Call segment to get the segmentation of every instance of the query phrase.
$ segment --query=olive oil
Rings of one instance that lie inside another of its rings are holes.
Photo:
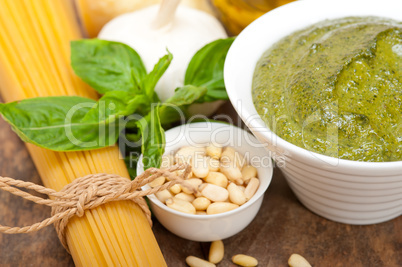
[[[221,16],[220,18],[226,27],[229,32],[234,35],[238,34],[248,25],[253,21],[262,15],[271,10],[275,8],[293,1],[295,0],[211,0]]]

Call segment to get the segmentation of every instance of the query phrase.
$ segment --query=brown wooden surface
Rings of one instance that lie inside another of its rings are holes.
[[[259,260],[259,266],[287,266],[287,260],[292,253],[298,253],[306,257],[313,266],[377,266],[402,266],[402,216],[388,222],[376,225],[366,226],[355,226],[336,223],[325,219],[314,214],[305,208],[296,198],[286,183],[280,171],[275,169],[273,180],[265,195],[263,205],[256,218],[245,230],[235,236],[224,240],[225,248],[225,259],[217,266],[234,266],[230,260],[232,255],[239,253],[251,255]],[[72,259],[59,242],[53,228],[49,227],[36,233],[29,234],[11,235],[0,234],[0,266],[74,266]],[[30,158],[23,144],[4,121],[0,118],[0,175],[40,183],[40,179]],[[153,229],[168,264],[173,267],[186,266],[185,261],[186,256],[191,255],[207,258],[209,244],[187,241],[172,234],[155,221]],[[6,192],[0,192],[0,225],[21,226],[31,224],[41,220],[48,216],[50,212],[49,208],[32,204],[13,196]],[[235,117],[231,107],[228,102],[220,111]]]

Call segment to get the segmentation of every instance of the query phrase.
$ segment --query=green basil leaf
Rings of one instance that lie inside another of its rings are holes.
[[[207,88],[207,92],[203,98],[197,102],[209,102],[217,100],[227,100],[228,98],[225,88],[223,77],[223,69],[226,56],[229,49],[234,40],[234,36],[230,38],[217,40],[208,44],[195,53],[189,64],[186,71],[184,84],[187,85],[189,84],[197,86],[202,86]]]
[[[152,109],[150,113],[145,117],[138,121],[138,126],[141,132],[142,136],[142,145],[141,149],[143,157],[144,170],[149,168],[154,167],[159,168],[162,158],[164,152],[165,142],[165,136],[163,128],[162,128],[159,116],[159,105]]]
[[[71,65],[76,74],[87,83],[100,93],[103,94],[109,91],[125,91],[135,93],[140,93],[142,81],[146,75],[146,70],[140,57],[136,51],[127,45],[122,43],[96,39],[85,39],[71,42]]]
[[[176,90],[174,95],[165,101],[165,103],[177,105],[178,106],[189,105],[193,103],[206,94],[207,90],[207,88],[206,87],[190,85],[186,85],[175,89]]]
[[[154,66],[153,70],[144,78],[142,88],[147,96],[151,98],[154,97],[154,90],[157,83],[169,66],[173,58],[173,55],[168,51],[167,50],[168,54],[159,59],[158,63]],[[153,101],[155,102],[159,102],[159,98],[158,101]]]
[[[122,91],[109,91],[102,97],[84,117],[81,122],[98,122],[106,124],[119,118],[119,116],[127,116],[135,112],[140,109],[140,110],[149,112],[149,99],[144,95],[135,95],[131,93]]]
[[[96,103],[94,100],[75,96],[64,96],[60,97],[42,97],[23,100],[20,102],[13,102],[0,105],[0,111],[6,121],[10,123],[13,129],[20,137],[23,141],[31,143],[44,148],[56,151],[72,151],[96,149],[114,144],[117,140],[118,134],[118,125],[114,123],[102,127],[98,121],[91,121],[83,123],[81,121]]]
[[[181,119],[185,114],[185,110],[183,110],[183,107],[187,106],[195,102],[201,98],[205,95],[207,91],[207,87],[199,87],[191,85],[185,85],[185,86],[177,88],[174,95],[161,105],[160,110],[160,120],[163,125],[177,121]]]

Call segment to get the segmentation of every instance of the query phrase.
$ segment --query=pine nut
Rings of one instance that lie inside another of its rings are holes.
[[[180,193],[174,196],[176,198],[182,199],[186,201],[190,202],[194,201],[195,198],[194,195],[190,194],[188,194],[181,192],[183,193]]]
[[[241,154],[237,152],[236,151],[235,158],[236,166],[241,169],[246,165],[246,162],[242,154]]]
[[[245,183],[248,183],[251,178],[256,177],[257,177],[257,169],[254,167],[250,165],[247,165],[243,167],[241,171],[242,175],[242,178]]]
[[[301,255],[297,254],[292,254],[289,259],[288,261],[288,265],[291,267],[311,267],[310,263],[303,257]]]
[[[178,184],[174,184],[176,185],[171,186],[169,190],[174,194],[177,194],[181,192],[181,190],[182,190],[180,185]]]
[[[245,188],[247,188],[243,185],[238,185],[238,188],[243,192],[245,192]]]
[[[194,195],[196,198],[201,197],[202,197],[202,195],[200,191],[198,189],[196,193],[194,193]]]
[[[196,211],[196,215],[207,215],[206,211]]]
[[[186,146],[181,148],[173,155],[169,154],[162,157],[162,164],[161,168],[168,167],[175,163],[182,163],[186,162],[192,164],[192,171],[184,180],[180,185],[176,184],[169,189],[155,194],[159,200],[171,206],[177,210],[181,209],[185,212],[195,214],[215,214],[225,212],[234,209],[247,202],[257,191],[260,183],[258,178],[256,178],[258,173],[256,168],[248,164],[243,156],[232,147],[227,147],[223,148],[218,145],[211,144],[205,147],[197,146],[198,147]],[[148,184],[153,187],[162,185],[169,180],[169,177],[161,177]],[[178,170],[175,175],[181,176],[184,170]],[[187,204],[183,204],[180,200],[184,201],[192,205],[191,209]]]
[[[220,163],[219,160],[213,158],[209,158],[208,156],[207,161],[210,173],[211,172],[218,172],[220,167]]]
[[[206,147],[206,154],[212,158],[215,159],[219,159],[221,157],[222,151],[222,147],[218,146],[219,145],[210,144],[210,145]]]
[[[251,178],[244,192],[245,195],[247,200],[251,199],[251,198],[256,192],[259,186],[259,179],[255,178]]]
[[[193,256],[188,256],[186,259],[186,263],[191,267],[215,267],[216,265],[210,262],[204,260],[200,258]]]
[[[236,152],[234,148],[230,147],[225,147],[222,152],[220,160],[222,164],[226,167],[231,166],[235,166],[236,164],[235,158],[235,154]]]
[[[190,178],[190,179],[183,181],[183,183],[181,187],[181,189],[184,193],[191,194],[195,193],[197,190],[198,186],[202,184],[202,180],[198,178]]]
[[[252,267],[253,266],[257,266],[258,264],[258,260],[253,257],[242,254],[238,254],[232,257],[232,262],[238,265],[243,266],[248,266]]]
[[[239,205],[243,205],[247,200],[244,192],[234,183],[230,183],[227,188],[227,189],[229,193],[229,200],[233,203]]]
[[[166,154],[168,155],[163,155],[162,158],[160,169],[166,169],[174,165],[174,156],[170,154]]]
[[[220,169],[223,174],[231,181],[237,183],[235,184],[242,185],[243,183],[243,181],[241,172],[239,168],[233,166],[229,166],[224,164],[221,164]]]
[[[189,202],[182,199],[176,198],[174,197],[166,200],[166,204],[168,207],[178,211],[191,214],[195,214],[196,212],[196,211],[193,205]]]
[[[238,208],[239,206],[235,204],[228,202],[217,202],[210,204],[207,209],[207,214],[209,215],[213,214],[217,214],[225,212]]]
[[[172,198],[173,196],[169,190],[165,189],[166,190],[163,190],[159,192],[155,193],[155,195],[161,202],[165,204],[167,199]]]
[[[204,181],[208,183],[223,187],[224,188],[226,188],[228,184],[228,180],[227,178],[224,174],[217,172],[210,172],[206,178],[204,178]]]
[[[200,184],[199,189],[202,195],[210,200],[215,202],[219,202],[226,201],[228,198],[229,194],[227,190],[226,189],[216,185],[212,184],[205,183],[201,185]]]
[[[198,155],[205,155],[205,148],[203,147],[196,147],[190,146],[186,146],[181,148],[176,152],[175,157],[175,161],[178,163],[191,163],[191,159],[197,154]]]
[[[189,146],[184,146],[186,147],[183,147],[177,151],[174,157],[175,157],[175,162],[182,164],[183,163],[190,163],[191,161],[191,159],[195,152],[195,150],[194,148]]]
[[[208,175],[209,171],[208,163],[207,162],[207,158],[203,156],[196,155],[193,157],[192,164],[193,169],[192,170],[195,176],[200,178],[204,178]]]
[[[179,170],[175,172],[177,176],[180,176],[181,177],[185,170]],[[188,179],[193,176],[193,174],[192,169],[188,175],[186,176],[188,177],[184,177],[184,179]]]
[[[225,147],[220,158],[221,162],[228,163],[230,162],[234,164],[231,166],[234,166],[240,168],[242,168],[245,164],[245,160],[243,156],[232,147]]]
[[[209,252],[209,262],[216,264],[223,260],[224,254],[224,245],[222,241],[220,240],[216,240],[218,241],[213,241],[211,244]]]
[[[198,197],[192,201],[193,206],[194,206],[197,211],[205,211],[211,203],[211,202],[208,198],[202,197]]]
[[[148,184],[149,186],[153,188],[157,186],[163,185],[165,182],[166,178],[164,177],[159,177],[157,178]]]

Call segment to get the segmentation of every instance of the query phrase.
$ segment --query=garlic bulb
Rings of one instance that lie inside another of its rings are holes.
[[[159,20],[166,23],[162,26],[155,26],[157,21],[155,18],[160,17],[162,12],[158,13],[159,5],[155,5],[137,11],[121,15],[112,20],[104,26],[99,35],[98,38],[106,40],[122,42],[130,46],[136,50],[142,58],[147,71],[151,71],[160,58],[166,54],[166,48],[173,54],[173,59],[169,67],[156,86],[155,90],[162,101],[164,101],[173,95],[176,88],[183,85],[186,68],[192,57],[198,50],[208,43],[214,40],[227,37],[225,30],[218,20],[213,16],[201,11],[180,5],[177,8],[176,12],[170,12],[172,19]]]
[[[162,0],[75,0],[75,2],[79,16],[87,33],[90,38],[96,37],[105,24],[112,19],[124,13],[131,12],[155,4],[159,4]],[[214,16],[218,15],[208,0],[182,0],[183,5],[204,11]]]

